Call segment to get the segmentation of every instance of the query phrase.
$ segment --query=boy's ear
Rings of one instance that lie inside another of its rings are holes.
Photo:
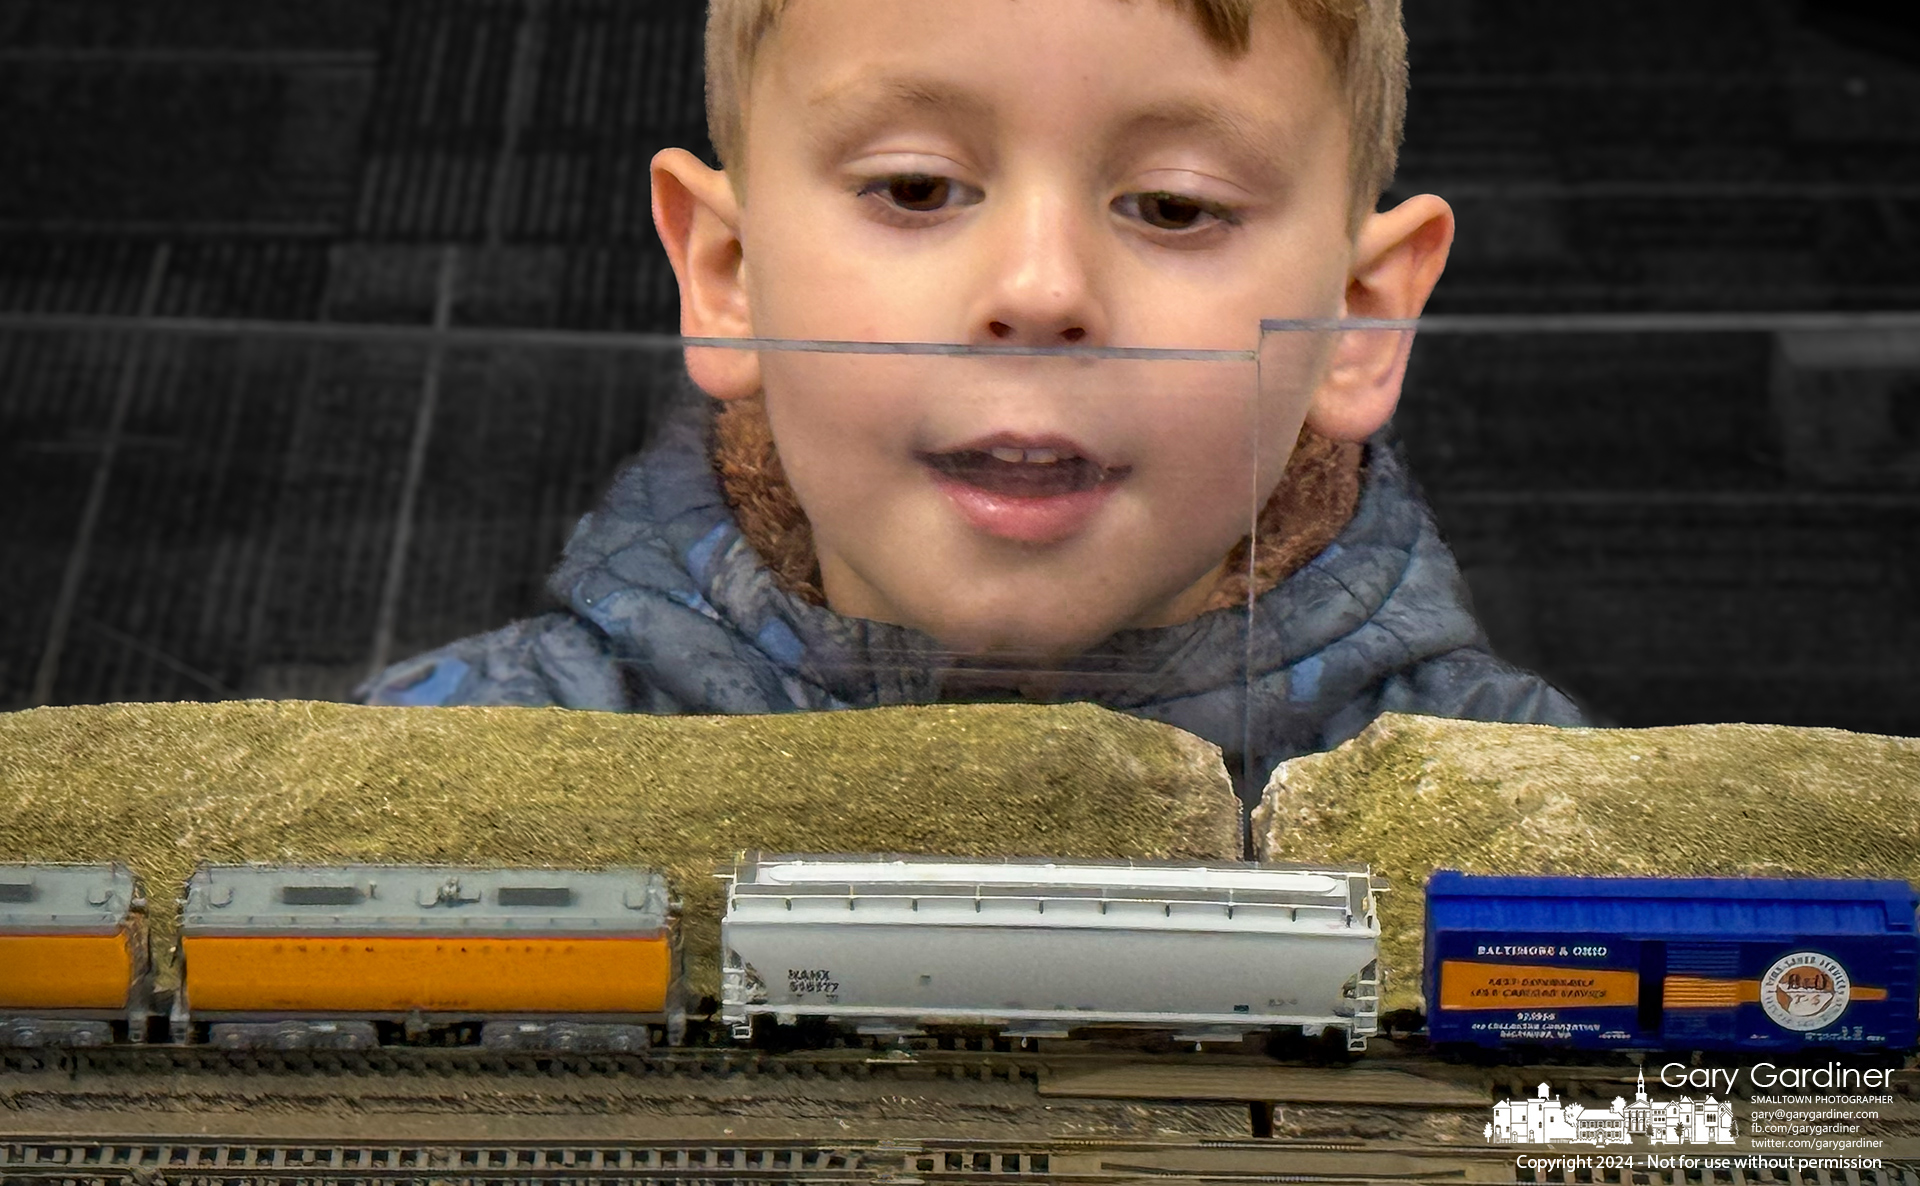
[[[745,286],[740,204],[725,173],[710,168],[684,149],[670,148],[657,153],[651,164],[653,220],[679,284],[681,334],[691,337],[739,338],[753,336]],[[762,387],[757,353],[746,349],[689,348],[685,352],[687,370],[694,383],[712,397],[724,400],[755,394]]]
[[[1359,230],[1341,317],[1407,321],[1418,317],[1445,267],[1454,233],[1455,220],[1449,205],[1435,195],[1419,195],[1388,211],[1370,215]],[[1405,330],[1344,330],[1325,377],[1317,389],[1305,423],[1317,433],[1336,440],[1361,442],[1387,422],[1398,403],[1413,333]]]

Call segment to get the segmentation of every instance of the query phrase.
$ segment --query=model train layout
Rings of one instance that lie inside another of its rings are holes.
[[[1003,1040],[1141,1031],[1182,1043],[1239,1042],[1252,1034],[1317,1036],[1358,1052],[1378,1029],[1379,887],[1365,868],[854,856],[745,856],[729,870],[720,934],[721,999],[691,1002],[680,938],[680,907],[663,875],[649,869],[567,870],[365,865],[201,866],[185,886],[177,950],[149,951],[146,897],[123,865],[0,865],[0,1046],[83,1047],[146,1043],[252,1049],[360,1049],[428,1043],[502,1050],[631,1051],[657,1045],[739,1042],[804,1021],[878,1038],[957,1031]],[[1426,1034],[1435,1047],[1911,1052],[1920,1000],[1919,895],[1904,882],[1784,879],[1514,878],[1439,872],[1427,885]],[[179,961],[179,989],[156,991],[157,961]]]

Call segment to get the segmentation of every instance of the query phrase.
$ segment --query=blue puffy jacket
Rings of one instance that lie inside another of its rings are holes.
[[[696,394],[674,405],[652,444],[620,473],[601,507],[581,519],[549,584],[565,608],[446,646],[390,668],[358,690],[361,700],[376,705],[520,705],[671,714],[733,714],[939,702],[947,661],[932,638],[908,628],[842,616],[783,592],[737,528],[709,463],[710,404]],[[1385,431],[1368,442],[1364,483],[1355,515],[1333,544],[1245,610],[1216,611],[1177,626],[1121,632],[1078,662],[1066,695],[1181,727],[1223,747],[1242,798],[1255,803],[1273,767],[1287,758],[1334,748],[1386,711],[1466,719],[1575,725],[1586,723],[1574,703],[1539,677],[1498,660],[1468,609],[1464,582],[1395,446]]]

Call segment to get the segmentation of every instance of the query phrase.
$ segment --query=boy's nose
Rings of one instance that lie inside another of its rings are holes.
[[[1001,321],[991,321],[988,328],[993,337],[1003,344],[1025,344],[1022,339],[1030,338],[1037,339],[1031,344],[1045,344],[1055,336],[1043,328],[1026,335],[1017,327]],[[1087,338],[1085,327],[1073,325],[1057,331],[1057,337],[1063,344],[1080,344]]]
[[[985,330],[977,338],[994,345],[1103,345],[1107,333],[1106,316],[1098,297],[1097,262],[1091,258],[1094,235],[1063,203],[1035,201],[1011,213],[1018,216],[999,220],[999,226],[984,226],[989,262],[983,303],[976,324]]]

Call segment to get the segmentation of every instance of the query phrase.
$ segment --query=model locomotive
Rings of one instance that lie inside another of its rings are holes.
[[[175,997],[175,1033],[202,1023],[214,1044],[236,1047],[300,1046],[360,1048],[455,1027],[478,1027],[480,1043],[489,1048],[640,1050],[659,1031],[669,1043],[681,1042],[686,1024],[677,934],[664,877],[646,870],[572,871],[447,869],[367,865],[328,868],[204,867],[191,877],[180,924],[184,991]]]
[[[370,865],[328,867],[206,866],[190,877],[180,916],[181,984],[168,1002],[155,1003],[143,890],[124,866],[26,865],[0,872],[0,1045],[87,1047],[116,1041],[205,1041],[232,1048],[360,1048],[427,1038],[471,1038],[490,1048],[631,1050],[649,1045],[656,1032],[672,1043],[684,1038],[685,1013],[676,924],[663,877],[649,871],[484,870]]]
[[[0,866],[0,1046],[91,1046],[109,1041],[117,1025],[144,1035],[149,976],[143,895],[134,876],[123,866]]]
[[[209,866],[192,875],[180,918],[181,986],[162,1011],[153,1006],[142,894],[123,866],[17,866],[0,885],[0,1044],[86,1047],[118,1040],[204,1042],[235,1048],[359,1048],[420,1041],[474,1042],[493,1049],[626,1050],[687,1040],[685,987],[676,909],[661,875],[641,868],[598,872],[374,866]],[[878,1034],[956,1025],[1018,1037],[1099,1027],[1169,1032],[1186,1041],[1226,1041],[1280,1029],[1339,1034],[1355,1049],[1374,1031],[1378,928],[1367,870],[868,857],[747,857],[732,872],[722,932],[726,1036],[748,1037],[756,1020],[826,1019]]]

